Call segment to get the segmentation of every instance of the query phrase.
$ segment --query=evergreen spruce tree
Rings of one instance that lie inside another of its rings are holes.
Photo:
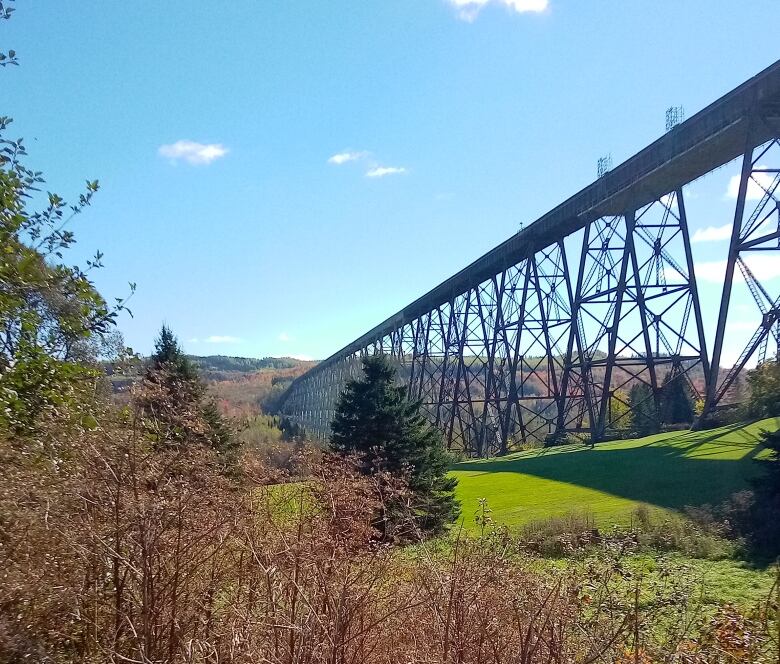
[[[159,335],[155,341],[155,350],[151,357],[144,378],[145,382],[157,385],[157,390],[147,390],[147,394],[160,394],[160,402],[156,404],[151,402],[140,404],[143,410],[162,422],[167,437],[186,439],[200,439],[215,449],[227,463],[234,463],[240,445],[230,424],[220,413],[216,403],[206,395],[206,386],[195,366],[182,351],[176,337],[168,326],[163,324]],[[191,413],[193,417],[183,419],[180,413]],[[175,404],[176,408],[172,410],[170,404]]]
[[[749,524],[748,539],[753,549],[762,558],[769,560],[780,556],[780,521],[777,517],[780,512],[780,431],[764,431],[761,436],[763,445],[771,452],[768,459],[763,460],[764,472],[753,480],[755,491],[755,501],[752,507],[751,520]]]
[[[660,424],[652,389],[649,385],[641,382],[637,382],[631,388],[629,395],[629,399],[632,407],[633,423],[634,429],[639,436],[645,436],[656,433],[660,430]]]
[[[155,342],[155,350],[150,359],[151,370],[159,370],[164,368],[178,377],[185,380],[200,381],[197,369],[182,351],[174,334],[167,325],[163,324],[159,335]]]
[[[426,534],[439,533],[459,516],[459,506],[453,495],[457,480],[447,476],[448,460],[439,431],[429,426],[420,412],[420,403],[407,400],[405,388],[394,385],[396,372],[383,355],[377,355],[363,359],[363,379],[349,381],[339,400],[332,426],[331,448],[338,453],[361,455],[363,473],[370,474],[385,472],[406,478],[412,497],[413,518],[418,528]]]
[[[661,420],[666,424],[685,424],[693,422],[694,416],[694,407],[692,394],[685,377],[679,368],[665,374],[661,389],[660,407],[661,411]]]

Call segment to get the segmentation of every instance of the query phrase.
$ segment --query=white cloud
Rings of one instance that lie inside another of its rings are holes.
[[[408,171],[403,167],[389,167],[377,166],[370,169],[366,172],[366,177],[373,178],[381,178],[389,175],[404,174]]]
[[[205,341],[206,343],[219,344],[231,344],[240,343],[241,339],[233,336],[223,335],[213,335],[206,338]]]
[[[707,227],[703,229],[697,229],[692,238],[692,242],[704,242],[730,240],[731,236],[733,224],[729,223],[719,227]],[[768,218],[751,230],[748,236],[752,239],[756,239],[758,236],[772,232],[772,221]],[[743,226],[743,233],[747,229]]]
[[[363,159],[369,156],[368,151],[345,151],[333,155],[328,159],[328,163],[334,165],[341,165],[346,163]]]
[[[391,175],[404,174],[408,171],[403,167],[389,167],[383,166],[373,159],[371,153],[367,151],[352,151],[348,150],[343,152],[332,155],[328,160],[329,164],[339,166],[350,162],[369,161],[366,165],[367,170],[365,176],[371,178],[380,178]]]
[[[751,254],[743,259],[758,281],[768,281],[780,277],[780,263],[775,256],[765,254]],[[698,280],[719,284],[723,284],[727,264],[725,260],[701,262],[695,264],[695,275]],[[734,272],[734,283],[742,283],[744,279],[737,265]]]
[[[469,22],[475,20],[482,9],[489,4],[500,4],[505,6],[518,13],[522,13],[531,12],[538,13],[546,10],[549,4],[548,0],[447,0],[450,4],[456,8],[459,18]]]
[[[742,331],[755,332],[758,328],[761,323],[758,321],[731,321],[726,323],[726,329],[730,331]]]
[[[287,342],[291,341],[291,337],[285,332],[281,332],[278,337],[279,341],[283,342]]]
[[[161,156],[169,159],[174,163],[182,160],[192,165],[206,165],[217,159],[225,156],[229,150],[221,144],[217,143],[211,144],[204,144],[189,140],[184,139],[171,144],[166,144],[159,147],[158,152]]]
[[[291,358],[302,361],[313,361],[313,358],[311,356],[300,354],[292,354],[287,356]]]
[[[730,239],[732,230],[732,223],[730,223],[717,227],[711,226],[704,228],[697,229],[694,233],[691,239],[692,242],[709,242],[726,240]]]
[[[746,200],[760,200],[764,195],[766,190],[771,188],[773,181],[772,175],[768,173],[754,173],[748,183],[746,195]],[[738,196],[741,175],[735,175],[730,178],[726,196],[731,199],[736,199]],[[766,169],[766,166],[760,165],[756,169]]]

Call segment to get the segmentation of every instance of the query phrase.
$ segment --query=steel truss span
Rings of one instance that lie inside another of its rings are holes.
[[[692,117],[416,301],[294,381],[282,399],[281,412],[317,437],[327,437],[339,394],[348,380],[359,376],[363,356],[380,353],[391,357],[411,398],[420,400],[430,421],[441,429],[448,447],[474,457],[502,454],[523,444],[569,433],[587,433],[595,441],[626,427],[640,400],[627,398],[632,385],[647,385],[640,393],[657,407],[663,381],[685,381],[700,398],[706,414],[723,402],[748,361],[777,358],[780,345],[780,289],[771,292],[766,266],[780,246],[780,61]],[[737,158],[742,160],[728,255],[723,262],[724,281],[712,356],[708,354],[691,249],[683,186]],[[733,366],[721,368],[728,319],[735,307],[734,286],[742,290],[761,321]]]

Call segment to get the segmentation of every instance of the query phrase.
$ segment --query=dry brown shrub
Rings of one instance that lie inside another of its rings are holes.
[[[431,543],[404,550],[378,541],[384,500],[398,505],[406,494],[403,480],[360,475],[355,462],[318,456],[309,459],[306,481],[274,485],[275,475],[250,456],[229,473],[202,440],[193,413],[177,413],[184,423],[170,444],[159,445],[161,426],[139,421],[138,413],[103,411],[92,429],[58,426],[42,432],[39,441],[0,439],[0,456],[5,480],[0,489],[0,662],[218,662],[292,664],[482,663],[489,664],[640,661],[723,662],[726,645],[734,656],[759,643],[761,625],[730,610],[708,626],[700,639],[691,638],[689,618],[673,620],[668,608],[679,601],[679,589],[671,587],[668,602],[656,601],[658,609],[640,605],[638,581],[627,577],[618,557],[580,573],[541,571],[508,537],[492,529],[477,540],[457,536],[451,544]],[[398,537],[405,540],[402,521]]]

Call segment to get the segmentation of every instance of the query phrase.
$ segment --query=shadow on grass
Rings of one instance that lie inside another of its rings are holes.
[[[520,456],[515,458],[456,464],[452,469],[471,472],[472,476],[494,473],[518,473],[589,488],[631,500],[678,510],[688,505],[719,504],[737,491],[750,488],[749,480],[761,471],[753,459],[762,448],[759,442],[759,429],[745,432],[743,423],[711,431],[682,433],[661,438],[656,437],[632,447],[610,449],[609,443],[595,449],[581,448],[572,451]],[[707,457],[730,452],[737,458],[712,459]]]

